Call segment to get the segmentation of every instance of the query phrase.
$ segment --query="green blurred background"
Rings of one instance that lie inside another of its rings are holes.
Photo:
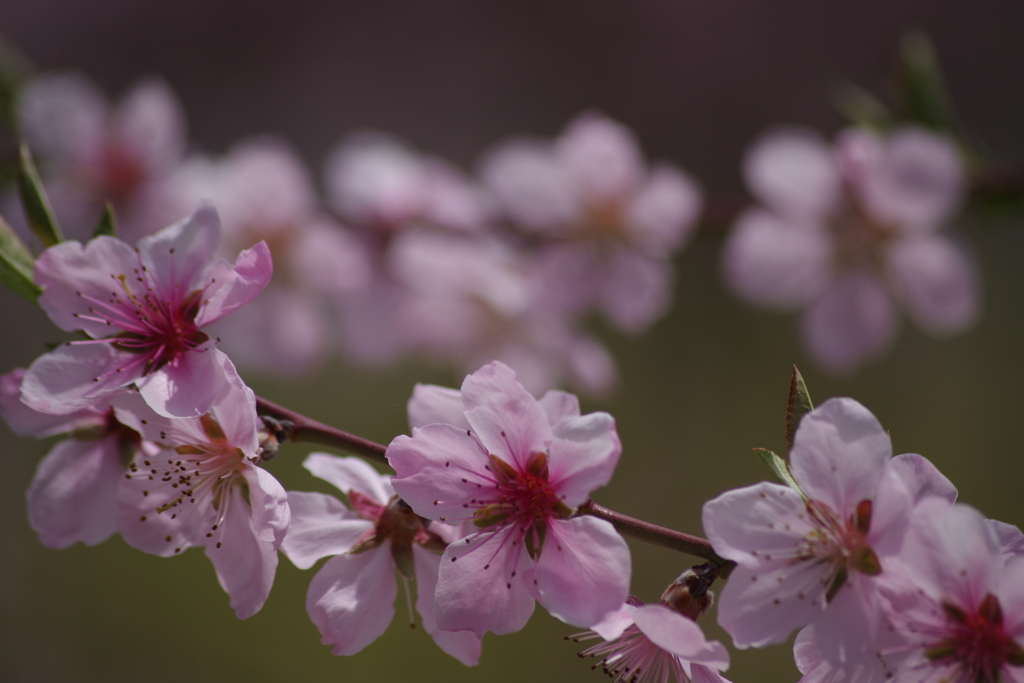
[[[387,0],[373,4],[300,0],[282,4],[226,0],[167,3],[7,0],[0,7],[0,30],[41,69],[82,68],[113,94],[140,76],[161,73],[182,96],[197,146],[218,152],[244,136],[273,130],[295,142],[315,169],[338,136],[356,126],[383,129],[468,167],[487,144],[512,133],[555,134],[575,112],[595,106],[635,128],[649,156],[670,158],[700,177],[711,197],[741,194],[738,167],[742,149],[761,129],[778,122],[806,123],[832,133],[841,123],[825,102],[828,88],[849,78],[881,92],[900,34],[923,26],[936,39],[962,119],[983,146],[1008,158],[1024,158],[1024,134],[1021,127],[1024,5],[1016,2],[866,2],[844,5],[804,0],[705,3],[659,0],[439,1]],[[583,406],[615,414],[625,451],[614,482],[594,496],[603,505],[668,526],[700,534],[700,505],[722,491],[768,478],[751,447],[783,448],[783,421],[790,366],[800,364],[814,399],[850,395],[868,406],[892,434],[895,452],[918,452],[929,458],[959,487],[961,500],[998,519],[1024,527],[1021,409],[1024,405],[1023,221],[1003,219],[971,225],[969,233],[983,272],[985,307],[979,327],[955,339],[935,341],[906,326],[890,355],[852,378],[834,379],[818,373],[799,348],[793,317],[751,310],[724,290],[718,274],[720,238],[700,235],[679,257],[675,308],[648,334],[635,340],[604,333],[620,365],[622,385],[611,399]],[[561,638],[574,630],[539,612],[520,634],[486,637],[481,666],[467,669],[439,651],[425,634],[409,629],[403,596],[387,635],[354,657],[333,657],[304,613],[304,594],[313,571],[299,571],[282,558],[273,592],[261,613],[237,622],[206,558],[196,549],[170,560],[147,556],[114,539],[98,547],[52,551],[40,546],[27,524],[23,493],[48,444],[15,437],[0,425],[4,469],[0,477],[0,681],[483,681],[601,681],[575,654],[580,647]],[[415,381],[458,385],[459,379],[443,368],[408,364],[380,373],[337,365],[301,386],[245,374],[258,393],[313,417],[383,443],[406,430],[405,404]],[[56,335],[41,312],[7,292],[0,292],[0,372],[30,363]],[[651,601],[693,559],[633,542],[634,594]],[[734,653],[731,681],[796,681],[789,647]],[[290,490],[328,490],[300,467],[305,449],[289,445],[268,467]],[[728,639],[706,618],[711,636]]]

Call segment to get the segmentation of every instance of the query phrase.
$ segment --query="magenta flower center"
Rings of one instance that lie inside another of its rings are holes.
[[[865,500],[858,504],[854,513],[848,520],[842,520],[837,513],[828,506],[818,501],[811,500],[806,503],[806,517],[814,528],[797,544],[797,559],[804,561],[821,561],[830,565],[824,581],[827,587],[826,602],[830,602],[838,591],[845,583],[851,570],[875,576],[882,571],[880,564],[866,537],[870,528],[872,505],[871,500]]]
[[[989,592],[983,599],[974,613],[969,613],[950,603],[943,603],[943,608],[946,613],[949,629],[947,637],[926,651],[926,656],[932,661],[956,666],[972,680],[978,683],[997,683],[1004,666],[1024,666],[1024,648],[1010,637],[1004,626],[1002,610],[998,598]]]
[[[647,681],[662,683],[666,683],[673,677],[675,681],[683,683],[689,680],[679,658],[655,645],[634,623],[628,627],[618,638],[592,646],[578,653],[578,657],[604,657],[593,669],[601,668],[615,683],[639,683]],[[596,633],[590,631],[571,637],[578,642],[599,637]]]
[[[515,525],[530,536],[528,548],[533,540],[539,542],[533,547],[538,548],[549,518],[566,519],[573,513],[560,499],[549,482],[549,474],[546,453],[539,452],[531,454],[525,468],[520,470],[494,455],[488,455],[490,463],[487,468],[493,477],[490,497],[471,501],[479,506],[473,513],[474,524],[482,529],[498,525]]]
[[[137,294],[128,285],[129,275],[112,273],[111,277],[118,285],[105,301],[79,291],[77,295],[89,303],[87,314],[75,313],[75,317],[119,328],[122,332],[100,340],[69,342],[69,344],[98,343],[112,343],[116,348],[139,355],[137,359],[115,371],[122,372],[129,367],[141,366],[145,375],[175,362],[185,353],[195,349],[210,339],[196,324],[195,319],[203,302],[202,296],[205,288],[184,292],[172,275],[169,291],[161,291],[146,267],[140,263],[131,276],[143,287],[143,293]]]

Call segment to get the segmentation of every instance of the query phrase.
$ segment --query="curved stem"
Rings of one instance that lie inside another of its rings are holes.
[[[720,557],[713,549],[708,540],[664,527],[625,515],[588,500],[578,510],[578,514],[588,514],[609,521],[619,532],[647,542],[708,560],[714,562],[723,568],[719,575],[726,577],[735,563]]]
[[[278,405],[260,397],[256,397],[257,413],[262,416],[268,416],[280,421],[285,441],[312,443],[333,448],[387,465],[387,461],[385,457],[386,447],[363,438],[329,426]]]

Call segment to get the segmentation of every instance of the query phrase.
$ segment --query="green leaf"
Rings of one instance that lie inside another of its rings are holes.
[[[42,290],[34,283],[33,274],[34,261],[32,255],[13,230],[4,220],[0,217],[0,283],[16,293],[34,303]]]
[[[912,32],[905,35],[901,43],[899,65],[897,73],[897,95],[904,108],[906,116],[912,121],[940,131],[956,134],[958,130],[956,118],[933,44],[926,34],[919,32]]]
[[[792,475],[788,463],[782,458],[770,450],[761,448],[754,448],[753,450],[758,456],[770,469],[779,481],[804,495],[796,481]]]
[[[786,423],[786,443],[789,450],[793,447],[794,437],[801,418],[814,408],[805,383],[797,367],[794,364],[793,368],[787,406]]]
[[[13,130],[17,125],[15,104],[18,92],[22,84],[27,78],[32,69],[26,57],[0,34],[0,121],[8,125]]]
[[[23,208],[30,227],[45,247],[50,247],[64,240],[57,223],[46,195],[30,152],[26,144],[22,143],[20,147],[20,164],[18,178]]]
[[[117,233],[115,216],[113,207],[110,201],[106,201],[103,213],[93,233],[93,237],[104,235],[115,237]]]
[[[852,83],[847,83],[838,87],[831,93],[830,102],[837,112],[853,125],[878,130],[883,130],[892,124],[893,115],[882,101],[865,89]]]

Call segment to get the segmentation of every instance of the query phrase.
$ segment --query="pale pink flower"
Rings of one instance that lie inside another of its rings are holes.
[[[27,405],[43,412],[66,413],[81,409],[131,384],[136,384],[147,403],[159,414],[176,418],[205,414],[224,384],[222,355],[203,328],[251,301],[268,283],[272,270],[269,251],[263,242],[240,254],[234,264],[212,260],[220,236],[217,216],[212,207],[204,204],[190,217],[140,241],[136,249],[113,237],[101,236],[86,243],[64,242],[46,250],[35,263],[35,280],[44,290],[38,301],[56,325],[65,331],[82,330],[93,339],[68,342],[36,360],[25,374],[21,395]]]
[[[729,683],[718,673],[729,667],[729,654],[719,641],[707,641],[702,630],[695,621],[663,604],[646,605],[631,597],[621,608],[607,617],[590,631],[572,637],[578,642],[601,637],[605,642],[590,647],[579,653],[580,657],[601,657],[602,661],[592,668],[600,667],[615,683],[667,683],[671,680],[681,683]]]
[[[418,349],[430,356],[455,363],[468,372],[495,358],[511,366],[528,390],[539,393],[565,380],[591,394],[605,393],[615,384],[616,372],[613,359],[601,343],[578,328],[568,316],[544,305],[549,292],[540,288],[525,256],[493,238],[470,239],[421,231],[407,231],[392,241],[390,256],[391,270],[408,290],[402,315],[406,337]]]
[[[794,656],[797,667],[803,675],[798,683],[885,683],[892,680],[892,670],[885,665],[880,656],[866,657],[846,666],[822,655],[817,643],[814,625],[810,625],[801,630],[797,635],[794,644]],[[903,641],[891,629],[884,627],[879,629],[875,645],[880,648],[890,647]]]
[[[259,611],[270,592],[277,565],[277,553],[289,523],[290,514],[286,492],[272,475],[258,465],[261,457],[257,430],[262,426],[256,414],[254,393],[244,385],[227,356],[220,354],[223,387],[207,413],[197,418],[170,419],[154,413],[137,395],[115,400],[116,419],[138,431],[162,449],[157,455],[136,457],[118,491],[121,534],[130,546],[160,556],[172,556],[192,546],[203,546],[238,617],[243,620]]]
[[[702,200],[694,181],[673,166],[664,163],[647,170],[635,137],[627,128],[599,114],[590,111],[574,119],[554,142],[518,138],[498,145],[485,156],[481,166],[482,177],[516,224],[545,238],[539,254],[537,277],[541,280],[547,305],[574,315],[596,307],[617,326],[627,331],[642,331],[667,311],[671,301],[672,268],[668,257],[682,246],[695,226]]]
[[[997,520],[987,519],[985,524],[990,527],[995,534],[1000,546],[1004,558],[1009,559],[1015,556],[1024,556],[1024,534],[1015,526]]]
[[[18,114],[22,132],[33,151],[41,157],[46,187],[58,219],[73,236],[86,237],[95,226],[106,200],[114,203],[120,231],[132,242],[165,226],[178,217],[172,190],[168,182],[182,160],[186,144],[185,116],[173,91],[160,79],[147,79],[135,85],[116,106],[112,107],[91,82],[77,74],[52,74],[33,79],[19,95]]]
[[[369,257],[362,242],[319,209],[313,179],[294,150],[281,139],[265,137],[238,142],[222,160],[193,160],[188,169],[191,198],[213,200],[221,219],[223,239],[219,254],[232,259],[243,249],[261,240],[267,243],[275,264],[275,274],[263,295],[213,328],[226,350],[239,365],[286,376],[307,373],[319,365],[328,353],[330,336],[329,304],[335,297],[366,288],[371,274]]]
[[[1024,556],[1004,557],[997,535],[976,510],[962,505],[950,506],[943,501],[929,500],[915,508],[900,560],[881,582],[887,615],[894,630],[906,643],[883,651],[883,655],[894,671],[896,680],[912,683],[939,681],[962,683],[1024,682]]]
[[[753,144],[743,163],[748,188],[762,204],[740,215],[722,253],[725,279],[741,297],[753,303],[783,310],[804,310],[801,321],[802,337],[813,359],[835,373],[849,372],[884,353],[895,337],[899,321],[897,308],[902,308],[915,324],[931,335],[944,336],[965,330],[976,322],[979,308],[979,283],[973,259],[960,243],[940,232],[960,204],[965,188],[963,165],[953,142],[920,128],[900,128],[884,137],[854,128],[843,132],[832,147],[814,133],[803,129],[781,129],[768,133]]]
[[[539,403],[519,384],[510,368],[494,361],[466,378],[460,392],[469,429],[449,424],[433,424],[413,429],[413,437],[399,436],[388,447],[387,458],[397,474],[391,481],[397,493],[421,516],[451,524],[472,523],[480,530],[449,546],[442,559],[436,594],[438,626],[450,630],[471,630],[481,637],[488,629],[500,634],[517,631],[526,624],[537,600],[556,618],[589,628],[624,602],[630,578],[629,548],[608,522],[588,516],[574,516],[574,508],[585,502],[592,490],[608,483],[622,449],[611,416],[600,412],[580,417],[577,405],[554,394],[552,402]]]
[[[389,136],[364,131],[351,134],[338,144],[328,158],[325,168],[325,183],[330,204],[341,216],[354,225],[368,230],[387,234],[418,223],[458,231],[476,232],[486,228],[492,220],[493,208],[487,195],[459,171],[441,159],[420,154]]]
[[[350,509],[333,497],[317,493],[288,492],[288,499],[293,517],[281,549],[301,570],[311,568],[320,557],[331,557],[313,579],[307,592],[306,609],[322,635],[322,643],[332,645],[334,655],[353,655],[384,633],[393,618],[396,593],[395,570],[408,591],[408,580],[414,580],[417,588],[416,609],[420,614],[423,627],[443,650],[470,667],[479,662],[481,639],[468,631],[452,632],[438,630],[435,617],[434,595],[441,552],[455,536],[453,528],[434,522],[424,527],[421,519],[394,494],[389,477],[380,475],[362,460],[315,453],[307,457],[303,466],[315,475],[337,486],[346,496]]]
[[[117,531],[116,492],[129,463],[138,451],[151,454],[156,450],[153,445],[142,441],[140,435],[117,421],[111,407],[98,405],[63,415],[40,413],[26,406],[20,399],[21,384],[25,371],[17,369],[0,378],[0,414],[15,434],[40,438],[65,434],[68,438],[56,444],[40,462],[26,494],[30,527],[36,531],[42,544],[52,548],[65,548],[77,542],[95,546]]]
[[[770,482],[727,492],[704,505],[704,527],[717,553],[738,563],[719,599],[719,621],[740,648],[783,642],[794,628],[814,623],[817,647],[828,660],[851,668],[876,653],[876,638],[882,622],[875,578],[886,570],[889,560],[898,554],[914,500],[934,498],[948,504],[955,492],[942,475],[919,457],[910,454],[891,459],[891,440],[871,413],[851,399],[832,399],[803,417],[796,433],[789,463],[802,492]]]

